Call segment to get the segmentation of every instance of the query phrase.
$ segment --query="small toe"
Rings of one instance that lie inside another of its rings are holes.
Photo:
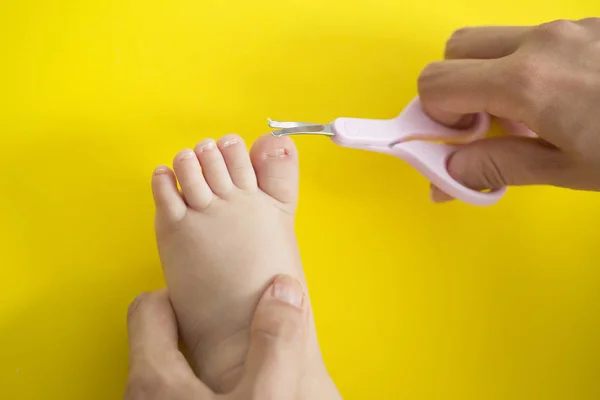
[[[211,139],[208,139],[201,142],[195,147],[195,151],[200,162],[205,179],[213,192],[220,197],[224,197],[235,187],[229,173],[224,158],[215,141]]]
[[[171,169],[165,166],[159,166],[154,172],[152,179],[152,190],[157,214],[161,215],[170,220],[179,220],[183,218],[187,211],[187,207],[178,190],[174,173]]]
[[[239,189],[253,189],[257,187],[257,182],[256,175],[251,162],[250,157],[243,139],[237,135],[226,135],[218,141],[218,146],[223,156],[232,181]]]
[[[295,206],[297,202],[299,177],[298,157],[297,150],[291,138],[287,137],[275,137],[270,134],[266,134],[258,139],[253,146],[250,153],[252,163],[256,174],[259,187],[266,193],[277,200],[283,203]]]
[[[173,163],[176,175],[180,185],[186,202],[192,209],[200,210],[209,206],[213,199],[213,194],[203,176],[197,156],[192,150],[187,149],[180,152],[176,155]]]

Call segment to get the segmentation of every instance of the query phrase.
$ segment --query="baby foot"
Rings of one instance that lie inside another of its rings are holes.
[[[174,159],[174,173],[167,167],[158,167],[153,177],[152,184],[156,207],[156,230],[158,246],[165,277],[184,343],[190,354],[190,360],[201,379],[215,391],[226,392],[236,385],[242,372],[249,341],[249,329],[255,307],[263,291],[275,276],[285,274],[294,276],[306,287],[294,230],[294,216],[298,195],[298,162],[296,149],[291,138],[266,135],[257,140],[249,154],[242,139],[236,135],[229,135],[216,142],[211,139],[200,142],[195,148],[181,151]],[[302,399],[331,399],[340,397],[325,368],[317,340],[314,323],[311,319],[310,350],[307,355],[307,368],[302,386],[304,391]],[[177,187],[176,180],[180,183],[181,193]]]

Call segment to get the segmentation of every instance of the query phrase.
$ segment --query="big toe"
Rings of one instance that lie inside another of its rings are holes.
[[[296,206],[298,195],[298,181],[299,177],[298,156],[297,148],[291,138],[287,137],[275,137],[270,134],[266,134],[258,139],[252,147],[250,154],[252,163],[256,174],[259,187],[267,194],[279,201],[292,207]]]

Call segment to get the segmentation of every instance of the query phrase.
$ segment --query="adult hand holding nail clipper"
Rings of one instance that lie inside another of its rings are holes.
[[[521,125],[536,133],[539,137],[509,136],[482,139],[463,146],[448,159],[448,168],[450,175],[472,189],[493,189],[513,185],[550,185],[581,190],[600,190],[600,18],[589,18],[577,21],[555,21],[535,26],[517,27],[481,27],[461,29],[452,36],[446,46],[445,60],[428,65],[419,76],[419,92],[424,108],[432,118],[449,126],[467,126],[471,114],[484,112],[509,121],[509,130],[518,130]],[[449,200],[449,196],[434,187],[431,198],[437,202]]]

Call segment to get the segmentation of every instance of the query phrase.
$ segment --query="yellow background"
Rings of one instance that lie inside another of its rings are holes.
[[[266,117],[327,122],[338,116],[386,118],[395,116],[416,93],[416,77],[425,64],[441,57],[445,40],[459,26],[489,24],[534,24],[557,18],[578,18],[600,14],[598,0],[415,1],[365,0],[138,0],[68,1],[4,0],[0,6],[0,399],[114,399],[122,397],[127,367],[125,308],[137,293],[163,286],[153,235],[153,209],[148,182],[154,165],[170,162],[175,152],[204,138],[238,131],[249,143],[268,130]],[[297,138],[301,154],[301,195],[297,229],[313,299],[320,336],[329,369],[346,399],[596,399],[600,397],[600,252],[599,247],[600,195],[549,188],[513,188],[497,206],[480,209],[457,203],[439,206],[429,204],[427,181],[406,164],[392,157],[337,147],[326,138]]]

